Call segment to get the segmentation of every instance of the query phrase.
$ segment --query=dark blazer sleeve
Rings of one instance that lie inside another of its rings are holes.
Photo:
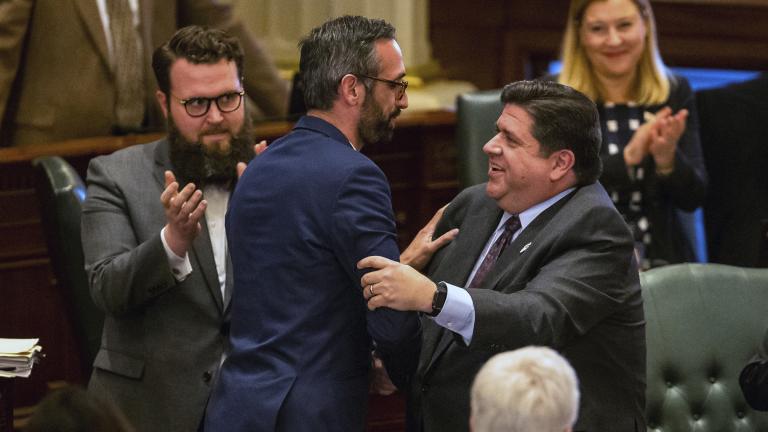
[[[127,204],[118,185],[110,175],[116,169],[106,166],[104,157],[92,159],[88,169],[87,180],[88,184],[87,197],[83,205],[81,234],[85,261],[92,297],[97,306],[109,314],[120,315],[134,311],[176,285],[168,261],[160,236],[160,231],[150,239],[140,243],[131,225],[142,221],[132,221],[127,212]]]
[[[497,351],[529,345],[546,345],[561,349],[575,336],[582,335],[626,305],[630,297],[637,295],[639,290],[637,270],[632,263],[632,243],[627,229],[618,213],[606,205],[588,207],[579,213],[551,222],[545,229],[559,231],[554,234],[547,234],[546,245],[540,241],[527,253],[532,253],[523,265],[514,265],[494,289],[467,289],[473,301],[476,319],[470,349]]]
[[[362,258],[373,255],[382,256],[398,262],[399,252],[396,241],[395,226],[388,183],[382,171],[371,163],[358,166],[352,170],[343,182],[337,194],[333,211],[332,240],[336,255],[347,270],[356,290],[363,301],[360,279],[365,272],[356,269],[356,263]],[[384,308],[367,312],[367,329],[380,351],[385,352],[401,348],[405,345],[410,345],[418,341],[420,326],[417,314],[413,312],[402,312]]]
[[[694,94],[688,82],[684,77],[674,75],[670,78],[671,84],[670,96],[667,104],[675,112],[686,108],[689,112],[685,130],[678,142],[675,157],[675,167],[670,175],[658,179],[663,192],[669,195],[673,204],[677,207],[687,211],[691,211],[702,205],[706,191],[707,177],[701,147],[699,131],[699,124]]]
[[[744,368],[739,377],[739,382],[746,401],[753,409],[761,411],[768,411],[768,354],[768,331],[764,339],[762,349]]]

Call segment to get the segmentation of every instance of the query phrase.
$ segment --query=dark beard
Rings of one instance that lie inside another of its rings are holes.
[[[390,126],[390,120],[396,117],[400,114],[401,110],[397,108],[388,116],[385,115],[381,107],[375,101],[371,92],[364,103],[360,120],[358,124],[358,133],[363,145],[379,143],[387,143],[391,141],[393,136],[394,128]]]
[[[209,149],[200,142],[189,142],[181,135],[170,115],[167,121],[168,133],[168,139],[170,146],[170,152],[169,156],[174,169],[174,173],[182,186],[188,183],[193,183],[200,189],[207,185],[214,184],[226,187],[232,187],[236,178],[236,166],[238,162],[248,163],[254,156],[253,146],[254,142],[252,123],[250,117],[246,115],[241,129],[237,134],[232,136],[228,152],[221,152],[216,149]]]

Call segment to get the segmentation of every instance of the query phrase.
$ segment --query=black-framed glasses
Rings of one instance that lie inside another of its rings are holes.
[[[408,86],[408,82],[404,80],[394,81],[396,80],[391,80],[375,77],[370,76],[362,74],[354,74],[357,76],[366,78],[386,83],[396,90],[395,96],[397,101],[401,100],[405,94],[406,90]]]
[[[194,97],[186,99],[179,99],[174,96],[184,107],[188,115],[192,117],[200,117],[207,114],[213,100],[221,113],[229,113],[235,111],[240,107],[245,91],[243,90],[238,92],[229,92],[212,98],[200,97]]]

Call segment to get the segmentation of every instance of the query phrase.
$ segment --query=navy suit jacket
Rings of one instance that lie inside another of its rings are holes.
[[[372,254],[399,260],[389,187],[385,175],[370,159],[354,150],[342,132],[318,117],[303,116],[290,134],[278,140],[250,164],[233,193],[226,221],[229,248],[233,265],[235,283],[231,309],[231,352],[224,364],[207,412],[206,430],[285,431],[364,430],[372,340],[387,358],[401,347],[414,351],[421,336],[417,314],[383,309],[372,312],[366,308],[360,285],[361,272],[356,269],[356,261]]]

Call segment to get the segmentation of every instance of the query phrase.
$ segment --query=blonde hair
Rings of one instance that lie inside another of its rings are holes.
[[[635,81],[630,90],[630,95],[634,101],[642,105],[649,105],[662,104],[667,100],[670,90],[670,83],[666,69],[659,53],[657,39],[655,21],[649,0],[631,0],[638,9],[647,29],[643,51],[638,63]],[[562,69],[558,81],[563,84],[569,85],[585,94],[594,101],[602,99],[596,75],[584,49],[579,35],[584,12],[589,5],[596,1],[606,0],[571,0],[563,41],[561,57],[562,63]]]
[[[483,366],[475,378],[471,391],[471,427],[474,432],[562,432],[570,429],[577,417],[580,396],[576,374],[568,362],[554,350],[544,347],[526,347],[517,350],[496,355]]]

